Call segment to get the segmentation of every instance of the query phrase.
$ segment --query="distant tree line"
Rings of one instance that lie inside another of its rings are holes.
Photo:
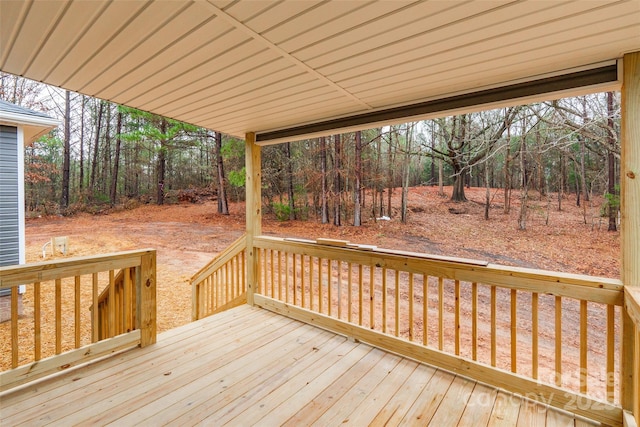
[[[418,185],[435,185],[444,196],[444,186],[452,186],[451,201],[466,201],[465,187],[486,187],[485,218],[489,217],[490,189],[504,188],[503,210],[509,213],[512,197],[521,197],[520,228],[526,228],[527,199],[532,190],[550,201],[553,193],[555,209],[561,210],[566,194],[575,193],[577,204],[585,209],[592,194],[603,194],[607,201],[605,215],[609,216],[609,229],[615,230],[618,207],[620,102],[618,93],[608,92],[528,105],[460,115],[263,147],[263,196],[266,210],[281,220],[314,219],[324,223],[361,225],[366,220],[396,215],[405,223],[408,219],[408,188]],[[63,126],[25,149],[27,209],[44,212],[68,214],[78,210],[96,211],[105,206],[125,205],[131,201],[162,204],[174,202],[181,192],[207,189],[218,198],[218,213],[228,213],[227,200],[242,200],[244,196],[244,141],[220,133],[82,95],[67,92],[7,74],[0,74],[0,99],[45,112],[62,119]],[[400,191],[400,206],[392,206],[392,194]]]

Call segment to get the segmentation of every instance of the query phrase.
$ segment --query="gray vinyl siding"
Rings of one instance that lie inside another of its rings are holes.
[[[17,137],[17,127],[0,126],[0,266],[19,264],[19,225],[18,164]]]

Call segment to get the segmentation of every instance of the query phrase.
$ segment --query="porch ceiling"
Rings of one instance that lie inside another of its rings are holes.
[[[285,137],[271,131],[369,113],[532,80],[544,77],[609,65],[626,52],[640,50],[640,0],[544,1],[263,1],[200,0],[175,2],[166,1],[88,2],[56,1],[0,1],[0,70],[242,137],[248,132],[256,132],[262,144],[326,132],[304,128]],[[365,123],[380,123],[391,119],[374,115]],[[612,88],[611,84],[591,82],[589,87]],[[539,86],[541,92],[555,92],[554,87]],[[336,122],[341,129],[349,128],[345,122]]]

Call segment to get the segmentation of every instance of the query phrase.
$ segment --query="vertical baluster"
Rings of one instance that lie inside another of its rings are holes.
[[[79,348],[81,344],[80,340],[81,336],[80,317],[80,310],[81,312],[80,303],[80,276],[75,276],[74,287],[74,317],[75,343],[75,348]]]
[[[348,261],[347,266],[348,270],[347,275],[347,298],[348,322],[352,322],[352,263]]]
[[[203,307],[203,309],[207,309],[207,311],[203,312],[208,314],[213,311],[216,303],[216,298],[218,298],[216,284],[217,272],[213,272],[209,279],[208,285],[209,293],[208,292],[209,301],[208,310],[207,307]],[[204,313],[203,316],[204,318]]]
[[[557,386],[562,387],[562,299],[560,296],[556,296],[555,299],[555,382]]]
[[[588,321],[587,300],[580,300],[580,393],[587,394],[587,360],[588,344],[587,340],[588,338],[587,331]]]
[[[38,362],[41,358],[41,286],[40,282],[35,282],[34,285],[34,360]],[[93,312],[97,312],[98,310],[97,305],[94,305]]]
[[[236,283],[235,268],[236,260],[234,256],[227,262],[227,273],[228,277],[227,279],[229,284],[230,292],[227,301],[228,302],[232,300],[237,296],[236,291]]]
[[[319,257],[318,262],[318,312],[321,313],[323,312],[323,259]]]
[[[539,298],[538,293],[533,292],[532,295],[532,360],[532,375],[533,379],[538,379],[538,372],[539,364],[538,360],[539,354],[539,332],[538,334],[539,326]]]
[[[399,324],[400,310],[400,289],[399,270],[395,270],[395,336],[398,337],[399,335],[399,328],[400,322]]]
[[[117,281],[116,283],[114,279],[115,303],[114,301],[115,310],[114,336],[118,335],[122,332],[121,329],[121,290]],[[115,270],[114,273],[115,275]]]
[[[607,340],[606,349],[606,364],[607,380],[606,384],[607,394],[607,401],[614,402],[615,368],[615,306],[608,304],[607,309],[606,342]]]
[[[409,340],[412,341],[414,340],[414,274],[409,272],[409,286],[408,293],[409,293],[408,297],[409,307]]]
[[[217,295],[216,304],[216,309],[223,305],[226,297],[225,292],[224,267],[218,270],[216,277],[217,281],[216,286]]]
[[[292,279],[293,283],[293,304],[296,305],[298,300],[297,295],[297,256],[294,252],[292,255],[292,265],[293,275]]]
[[[429,298],[428,291],[428,276],[423,274],[422,278],[423,282],[423,345],[426,346],[428,345],[428,302]]]
[[[277,270],[277,278],[278,300],[282,301],[282,270],[281,259],[282,255],[280,251],[276,251],[277,263],[276,272]]]
[[[313,310],[313,272],[314,264],[313,257],[309,255],[309,310]]]
[[[93,272],[92,277],[92,308],[93,306],[92,315],[92,342],[96,343],[99,339],[99,320],[98,316],[99,314],[98,289],[98,274]]]
[[[275,284],[274,263],[274,251],[272,248],[270,251],[269,249],[270,255],[270,270],[271,284],[271,293],[270,297],[275,298]]]
[[[342,320],[342,308],[343,304],[342,295],[342,262],[341,260],[337,260],[337,290],[338,312],[338,318]]]
[[[491,284],[490,293],[490,300],[491,310],[490,308],[491,316],[490,322],[491,348],[491,366],[496,366],[496,311],[496,286]]]
[[[359,298],[358,313],[359,325],[362,326],[363,322],[363,268],[362,264],[358,264],[358,278]]]
[[[108,337],[112,337],[116,335],[115,325],[116,317],[115,289],[115,277],[114,270],[109,270],[109,288],[108,311]]]
[[[125,333],[134,330],[133,321],[133,300],[132,296],[133,294],[131,284],[131,268],[125,268],[124,273],[124,292],[125,328]]]
[[[370,329],[375,329],[375,294],[374,271],[374,266],[370,264],[369,269],[369,284],[370,314],[369,325]]]
[[[438,277],[438,309],[439,313],[438,336],[438,346],[439,350],[443,350],[444,332],[444,281],[444,277]]]
[[[213,273],[213,282],[214,296],[213,300],[212,311],[216,309],[220,302],[220,294],[219,281],[220,283],[219,277],[221,273],[221,270],[219,270]]]
[[[331,316],[332,314],[332,261],[329,257],[329,259],[327,259],[327,290],[328,300],[327,305],[328,315]]]
[[[62,310],[61,305],[61,279],[56,279],[55,282],[55,354],[57,355],[61,353],[62,330],[61,313]],[[111,299],[110,304],[110,308],[113,304]],[[113,288],[113,285],[110,286]],[[112,289],[109,290],[112,292]]]
[[[472,297],[471,295],[472,310],[472,360],[477,360],[477,330],[478,312],[477,308],[478,298],[478,286],[476,282],[472,282]]]
[[[305,301],[306,295],[305,274],[305,255],[301,253],[301,258],[300,262],[301,266],[301,281],[300,279],[301,285],[301,307],[305,307],[306,306]]]
[[[235,278],[234,278],[236,286],[236,295],[238,296],[242,293],[241,278],[240,268],[241,262],[241,253],[237,253],[239,254],[234,257],[235,267],[236,267],[235,272]]]
[[[289,303],[289,293],[290,295],[289,286],[289,259],[290,255],[286,252],[284,253],[285,261],[285,302]]]
[[[12,368],[16,368],[18,366],[19,354],[18,319],[18,300],[18,287],[14,285],[11,289],[11,298],[10,296],[11,304],[10,310],[11,316],[11,336]]]
[[[454,335],[455,337],[454,342],[454,346],[455,354],[458,355],[460,354],[460,284],[459,280],[454,280],[454,301],[455,305],[454,322]]]
[[[511,370],[513,373],[517,372],[517,290],[513,289],[511,291],[510,309],[511,313],[510,319],[511,323],[510,327],[511,331],[510,330],[511,338],[510,337],[511,344]]]
[[[239,295],[238,282],[237,270],[238,260],[237,256],[235,256],[230,259],[229,263],[229,279],[231,291],[231,296],[227,302],[228,302],[234,299]]]
[[[240,251],[241,263],[241,278],[242,287],[241,285],[242,292],[246,292],[247,287],[246,286],[246,268],[245,255],[245,251]],[[262,278],[261,273],[260,269],[257,279],[257,283],[255,293],[261,293],[261,280]],[[261,250],[256,250],[257,258],[257,263],[260,267],[261,257]]]
[[[382,269],[382,332],[385,333],[387,332],[387,270],[385,266]]]
[[[233,272],[233,258],[226,262],[224,266],[224,270],[226,290],[226,297],[224,301],[225,304],[232,300],[234,296]]]

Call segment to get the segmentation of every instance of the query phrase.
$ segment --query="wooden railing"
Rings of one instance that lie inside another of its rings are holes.
[[[192,319],[195,320],[247,303],[246,290],[246,235],[243,235],[217,256],[208,264],[192,277],[190,281],[192,288]]]
[[[95,256],[83,257],[0,268],[0,289],[11,289],[11,369],[0,373],[0,390],[4,390],[107,354],[137,345],[144,346],[154,343],[156,339],[156,251],[151,249]],[[26,286],[24,307],[25,315],[18,317],[18,288],[21,284]],[[90,310],[91,306],[96,307],[100,305],[99,292],[104,286],[107,290],[103,301],[109,301],[108,307],[101,315],[99,310]],[[115,285],[118,269],[122,274],[124,292],[118,293]],[[100,316],[104,316],[103,334],[99,330]],[[43,322],[53,324],[52,328],[43,327]]]
[[[113,270],[109,274],[109,283],[98,297],[98,314],[96,318],[92,317],[92,332],[98,336],[93,338],[93,342],[101,340],[134,330],[136,323],[136,291],[133,285],[136,280],[136,270],[132,268],[125,268],[118,272],[117,276],[113,277]],[[90,306],[92,311],[94,306]],[[93,321],[97,320],[97,324]]]
[[[618,335],[623,311],[624,288],[618,280],[495,265],[480,261],[431,256],[328,241],[323,244],[296,239],[284,239],[261,236],[254,239],[259,265],[258,295],[253,296],[257,305],[352,337],[522,395],[612,425],[621,425],[623,416],[620,400],[620,340]]]
[[[632,355],[631,378],[631,384],[628,385],[631,404],[629,408],[631,412],[628,416],[633,417],[633,422],[635,422],[636,426],[640,426],[640,287],[630,287],[625,287],[625,310],[632,324],[632,327],[628,334],[624,334],[628,337],[628,345],[632,347],[629,351]],[[625,425],[632,425],[631,419]]]

